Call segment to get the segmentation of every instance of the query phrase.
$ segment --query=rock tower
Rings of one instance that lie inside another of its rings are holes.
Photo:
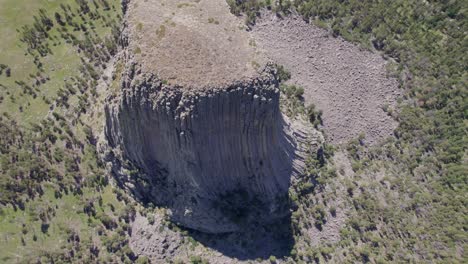
[[[115,81],[119,86],[109,89],[105,111],[106,118],[105,133],[109,148],[107,159],[114,159],[113,170],[118,181],[142,200],[167,207],[170,211],[172,220],[186,227],[210,233],[218,233],[236,231],[248,224],[270,222],[289,214],[288,193],[291,178],[304,168],[300,158],[301,147],[296,138],[306,138],[305,133],[294,131],[282,115],[279,106],[279,92],[275,69],[257,49],[248,32],[244,30],[242,22],[230,14],[228,6],[224,0],[168,1],[155,1],[133,0],[128,3],[122,40],[123,48],[115,67]],[[128,163],[133,164],[133,170],[123,169]]]

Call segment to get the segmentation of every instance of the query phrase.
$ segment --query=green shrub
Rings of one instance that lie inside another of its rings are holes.
[[[190,263],[195,264],[209,264],[209,262],[201,257],[199,256],[191,256],[190,259]]]
[[[275,256],[271,255],[269,258],[270,263],[274,264],[277,263],[277,258]]]

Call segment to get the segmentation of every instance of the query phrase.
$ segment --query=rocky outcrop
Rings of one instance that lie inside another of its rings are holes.
[[[205,91],[185,92],[179,88],[165,85],[152,75],[138,76],[130,69],[123,83],[121,97],[106,106],[105,111],[107,122],[105,132],[110,146],[115,149],[120,149],[124,159],[127,159],[142,171],[138,173],[118,173],[125,176],[119,180],[130,187],[143,200],[165,205],[172,209],[172,219],[188,227],[208,232],[222,232],[238,230],[239,225],[254,221],[268,222],[288,214],[288,190],[291,176],[302,169],[300,163],[294,163],[298,143],[293,139],[291,128],[287,126],[279,110],[279,93],[273,71],[267,72],[261,78],[234,83],[229,86]]]
[[[178,81],[169,82],[163,77],[193,70],[186,65],[174,65],[161,61],[159,74],[153,72],[143,58],[134,53],[135,37],[130,22],[124,35],[125,45],[118,63],[123,70],[116,80],[120,80],[119,89],[109,94],[105,110],[106,119],[105,136],[108,145],[105,154],[119,183],[134,193],[136,197],[143,201],[165,206],[170,210],[171,219],[184,226],[205,232],[216,233],[236,231],[249,224],[272,222],[289,214],[288,190],[292,177],[302,171],[304,167],[301,156],[305,153],[310,130],[293,131],[291,123],[282,116],[279,106],[279,92],[275,69],[267,64],[251,66],[244,71],[244,66],[213,65],[207,61],[198,63],[209,68],[201,70],[207,74],[208,84],[199,76],[194,77],[192,85],[186,75]],[[220,78],[216,78],[223,66],[234,70]],[[193,42],[173,42],[184,46],[179,48],[193,48]],[[213,54],[221,54],[228,51],[217,45]],[[235,80],[233,72],[249,72]],[[225,60],[225,56],[216,56],[210,61]],[[207,47],[197,48],[193,50],[202,50]]]

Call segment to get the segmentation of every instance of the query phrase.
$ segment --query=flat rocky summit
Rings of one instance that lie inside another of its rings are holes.
[[[134,53],[136,62],[142,66],[142,72],[155,73],[172,86],[181,86],[185,89],[205,89],[215,87],[223,87],[238,81],[255,78],[264,66],[266,61],[256,50],[254,42],[250,39],[249,34],[243,28],[243,23],[229,12],[229,8],[225,0],[180,0],[160,1],[134,0],[130,3],[127,19],[130,39],[129,47]]]

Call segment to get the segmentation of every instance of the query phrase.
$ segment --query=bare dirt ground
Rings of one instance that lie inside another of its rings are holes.
[[[388,78],[386,72],[386,62],[379,54],[363,50],[351,43],[347,42],[341,38],[334,38],[325,30],[305,22],[298,16],[279,18],[270,13],[265,13],[253,28],[251,32],[259,49],[264,52],[277,63],[286,67],[291,72],[292,76],[288,83],[302,86],[305,90],[304,96],[306,105],[313,103],[318,109],[323,111],[324,129],[331,143],[336,144],[341,144],[358,137],[360,133],[364,133],[366,144],[374,144],[391,135],[397,124],[382,108],[386,105],[393,108],[400,93],[397,80]]]

